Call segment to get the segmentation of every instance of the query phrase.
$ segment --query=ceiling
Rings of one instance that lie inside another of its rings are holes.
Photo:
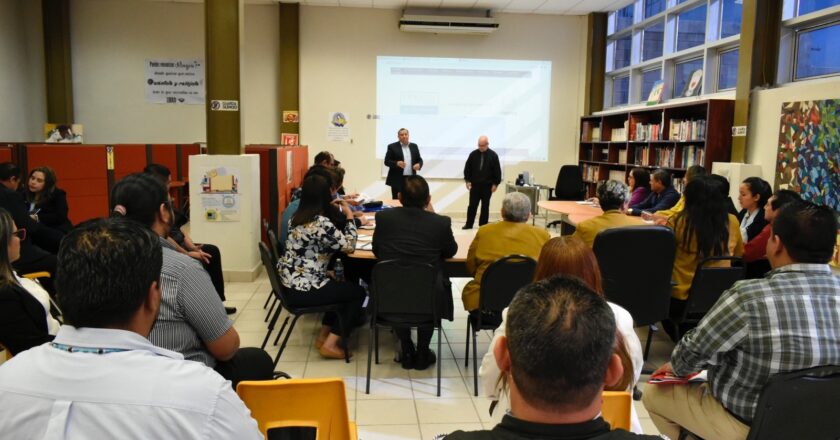
[[[298,0],[279,0],[283,3],[299,3],[303,5],[316,6],[351,7],[390,9],[419,8],[451,8],[490,9],[495,12],[508,13],[565,15],[585,15],[591,12],[606,12],[618,9],[630,3],[633,0]],[[246,4],[277,4],[278,0],[244,0]],[[177,2],[202,3],[204,0],[167,0]]]

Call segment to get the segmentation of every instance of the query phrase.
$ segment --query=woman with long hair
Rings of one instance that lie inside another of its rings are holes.
[[[758,177],[749,177],[742,182],[739,187],[739,203],[742,209],[737,216],[740,221],[740,228],[742,239],[745,243],[751,240],[757,236],[767,224],[764,208],[772,193],[769,183]]]
[[[628,206],[639,204],[647,198],[650,192],[650,174],[648,170],[643,168],[633,168],[628,176],[628,184],[631,194]]]
[[[279,271],[282,284],[289,289],[289,302],[296,306],[312,306],[341,303],[342,307],[338,322],[333,314],[325,314],[322,327],[314,345],[322,356],[328,358],[343,359],[346,353],[339,345],[341,334],[349,336],[350,329],[355,325],[365,294],[364,289],[356,284],[330,278],[327,269],[334,254],[341,252],[352,252],[357,235],[352,213],[346,201],[339,199],[333,202],[330,182],[322,176],[313,175],[304,179],[298,209],[289,221],[285,252],[279,262]],[[345,327],[339,329],[339,323]],[[336,227],[343,223],[343,228]]]
[[[28,207],[30,216],[36,221],[43,225],[57,230],[66,233],[73,227],[68,217],[69,210],[65,191],[57,187],[57,180],[55,172],[50,167],[42,166],[33,169],[30,173],[26,185],[23,190]]]
[[[12,263],[20,257],[20,245],[26,234],[26,230],[18,230],[9,213],[0,207],[0,343],[13,355],[35,346],[51,341],[58,330],[59,323],[50,313],[51,306],[49,294],[35,281],[19,277],[12,268]]]
[[[579,278],[596,293],[603,297],[603,290],[600,269],[595,255],[591,248],[580,238],[569,236],[563,236],[550,239],[542,248],[534,275],[534,282],[559,274],[571,275]],[[605,388],[614,391],[632,391],[640,376],[643,364],[643,353],[640,341],[634,330],[632,317],[628,311],[616,304],[608,302],[615,316],[617,329],[615,352],[621,359],[624,369],[624,373],[620,381]],[[501,325],[495,330],[494,337],[483,359],[480,371],[481,381],[486,394],[504,404],[507,408],[494,408],[494,417],[501,417],[509,406],[508,396],[503,383],[499,380],[500,372],[493,354],[494,346],[499,336],[505,335],[505,330],[507,309],[505,308]],[[634,408],[631,414],[632,432],[642,433],[642,429]]]

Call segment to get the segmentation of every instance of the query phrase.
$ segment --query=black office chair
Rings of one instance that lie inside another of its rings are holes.
[[[440,313],[437,302],[437,269],[429,264],[409,262],[401,260],[387,260],[376,263],[372,271],[372,286],[370,332],[366,386],[366,394],[370,394],[371,363],[375,349],[375,362],[379,364],[378,336],[380,327],[421,327],[432,326],[438,331],[437,346],[438,359],[437,364],[437,396],[440,396],[442,354],[441,349],[442,334]]]
[[[670,317],[675,324],[676,340],[681,337],[681,326],[698,323],[719,299],[723,292],[731,288],[734,283],[745,278],[745,269],[741,264],[742,260],[738,257],[718,256],[703,259],[697,266],[683,313],[677,317]],[[725,267],[705,266],[710,262],[729,261],[732,267]]]
[[[811,368],[793,372],[774,375],[765,386],[759,398],[757,409],[747,440],[805,439],[814,440],[835,440],[840,438],[840,419],[837,415],[837,409],[840,405],[840,366],[831,365]]]
[[[269,248],[272,259],[275,263],[276,268],[276,262],[279,261],[281,249],[276,235],[274,231],[268,228],[266,232],[270,246]],[[277,297],[271,291],[264,305],[264,309],[271,301],[271,306],[264,320],[267,322],[277,304]]]
[[[586,193],[586,188],[583,181],[583,177],[579,165],[564,165],[559,169],[557,180],[554,188],[549,189],[549,200],[553,201],[557,200],[564,201],[577,201],[584,200]],[[559,219],[548,224],[547,227],[551,227],[559,225],[562,227],[561,234],[566,235],[574,232],[573,227],[570,229]]]
[[[469,365],[470,336],[472,338],[473,348],[474,396],[478,395],[477,331],[482,330],[494,330],[501,324],[501,312],[509,305],[517,291],[522,287],[532,282],[537,262],[533,259],[524,255],[508,255],[495,261],[488,266],[482,275],[478,310],[470,312],[467,322],[467,337],[465,355],[465,368]]]
[[[290,305],[286,294],[286,290],[279,279],[279,275],[273,265],[269,249],[264,243],[258,242],[261,258],[267,272],[271,287],[279,302],[277,309],[269,324],[267,333],[262,345],[264,347],[273,330],[282,310],[286,309],[288,313],[275,340],[274,344],[276,345],[287,326],[291,317],[293,318],[274,361],[274,365],[276,366],[286,346],[298,319],[304,314],[333,312],[337,315],[339,327],[345,333],[348,327],[342,322],[341,313],[339,313],[340,304],[332,304],[316,306],[299,307]],[[349,350],[347,346],[347,335],[342,333],[341,342],[345,351],[345,362],[349,364]]]
[[[675,238],[672,229],[662,226],[634,226],[603,230],[597,235],[594,242],[593,249],[600,266],[604,293],[608,300],[625,308],[633,317],[635,326],[647,326],[649,330],[644,352],[644,359],[647,360],[652,339],[652,333],[658,331],[657,323],[669,316],[669,312],[672,286],[671,280],[676,250]]]

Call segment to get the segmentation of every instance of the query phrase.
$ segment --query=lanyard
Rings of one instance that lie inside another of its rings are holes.
[[[60,350],[65,351],[72,353],[82,353],[105,354],[119,352],[129,351],[128,349],[108,348],[79,347],[53,342],[49,344],[55,348]]]

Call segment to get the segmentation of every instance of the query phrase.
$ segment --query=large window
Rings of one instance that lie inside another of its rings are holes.
[[[718,85],[718,90],[732,89],[736,87],[737,80],[738,66],[739,49],[735,49],[721,52],[719,58]]]
[[[679,51],[704,44],[705,40],[706,18],[706,5],[703,5],[690,10],[679,15],[677,20],[677,51]]]
[[[612,102],[612,106],[626,105],[629,101],[629,76],[624,76],[613,79]]]
[[[614,64],[614,69],[619,69],[630,65],[631,49],[632,45],[631,38],[629,36],[615,41]]]
[[[798,0],[797,15],[803,15],[833,6],[840,5],[840,0]]]
[[[740,34],[740,30],[742,18],[742,12],[743,0],[723,0],[721,26],[721,38],[725,38],[734,35]]]
[[[666,0],[644,0],[644,15],[646,19],[662,12],[665,8]]]
[[[797,34],[796,43],[796,56],[794,78],[796,80],[840,73],[840,34],[840,22],[828,25],[801,31]]]
[[[658,22],[648,27],[643,30],[642,53],[642,60],[644,61],[660,57],[663,53],[664,35],[664,22]]]
[[[680,97],[685,95],[686,89],[694,72],[703,68],[703,59],[700,58],[690,60],[676,63],[675,66],[673,97]],[[700,91],[696,91],[694,95],[700,94]]]
[[[616,32],[620,31],[626,28],[631,26],[633,22],[634,12],[634,6],[635,5],[631,4],[617,11],[616,12]]]
[[[643,102],[647,101],[654,84],[661,79],[662,74],[661,68],[651,70],[643,71],[642,74],[642,87],[641,92],[640,101]]]

